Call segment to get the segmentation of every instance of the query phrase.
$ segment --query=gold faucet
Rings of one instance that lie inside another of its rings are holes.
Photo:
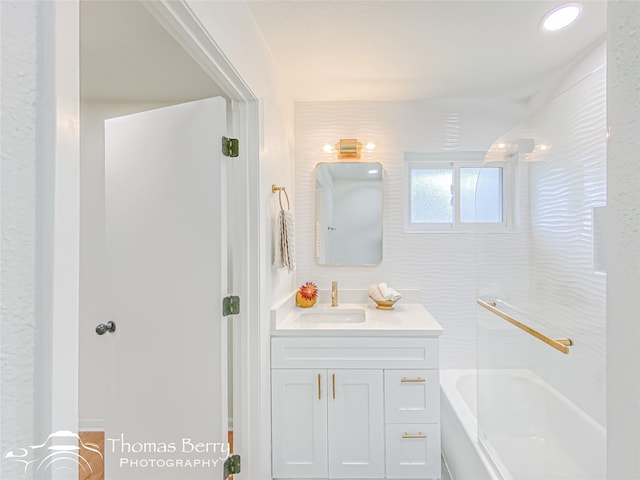
[[[331,303],[332,307],[337,307],[338,305],[338,285],[337,281],[333,281],[332,283],[331,292]]]

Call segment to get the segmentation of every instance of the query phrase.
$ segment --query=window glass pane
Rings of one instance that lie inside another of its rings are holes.
[[[453,214],[451,188],[453,181],[453,172],[451,168],[444,168],[440,169],[411,169],[411,223],[452,223],[453,219]]]
[[[503,219],[503,173],[502,168],[491,167],[475,168],[461,167],[460,172],[460,222],[495,223],[501,223]]]

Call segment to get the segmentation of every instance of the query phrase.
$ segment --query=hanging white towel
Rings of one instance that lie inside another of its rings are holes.
[[[290,211],[279,210],[278,216],[275,227],[275,252],[274,265],[277,267],[282,268],[286,267],[290,273],[295,270],[295,234],[293,217]]]
[[[273,231],[274,253],[274,258],[273,265],[278,268],[285,268],[283,257],[282,246],[282,239],[283,223],[284,219],[282,211],[278,211]]]

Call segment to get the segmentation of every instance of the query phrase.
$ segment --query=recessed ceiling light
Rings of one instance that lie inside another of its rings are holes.
[[[580,17],[582,10],[582,5],[578,3],[569,3],[556,8],[547,13],[544,18],[542,24],[542,29],[549,31],[555,31],[560,30],[572,24]]]
[[[326,153],[332,153],[333,151],[333,147],[331,145],[327,144],[326,143],[323,147],[323,151]]]

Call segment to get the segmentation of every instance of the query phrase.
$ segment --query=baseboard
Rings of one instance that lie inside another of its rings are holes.
[[[441,458],[443,470],[445,471],[451,480],[455,480],[452,474],[451,475],[451,470],[450,470],[445,458],[443,454]]]
[[[103,418],[80,418],[78,422],[78,427],[79,431],[84,432],[104,432],[105,429],[104,426],[105,423]]]
[[[88,432],[92,431],[99,432],[104,432],[104,419],[100,418],[87,418],[85,419],[79,419],[78,424],[78,430],[84,432]],[[233,430],[233,419],[229,417],[228,422],[228,430],[231,431]]]

